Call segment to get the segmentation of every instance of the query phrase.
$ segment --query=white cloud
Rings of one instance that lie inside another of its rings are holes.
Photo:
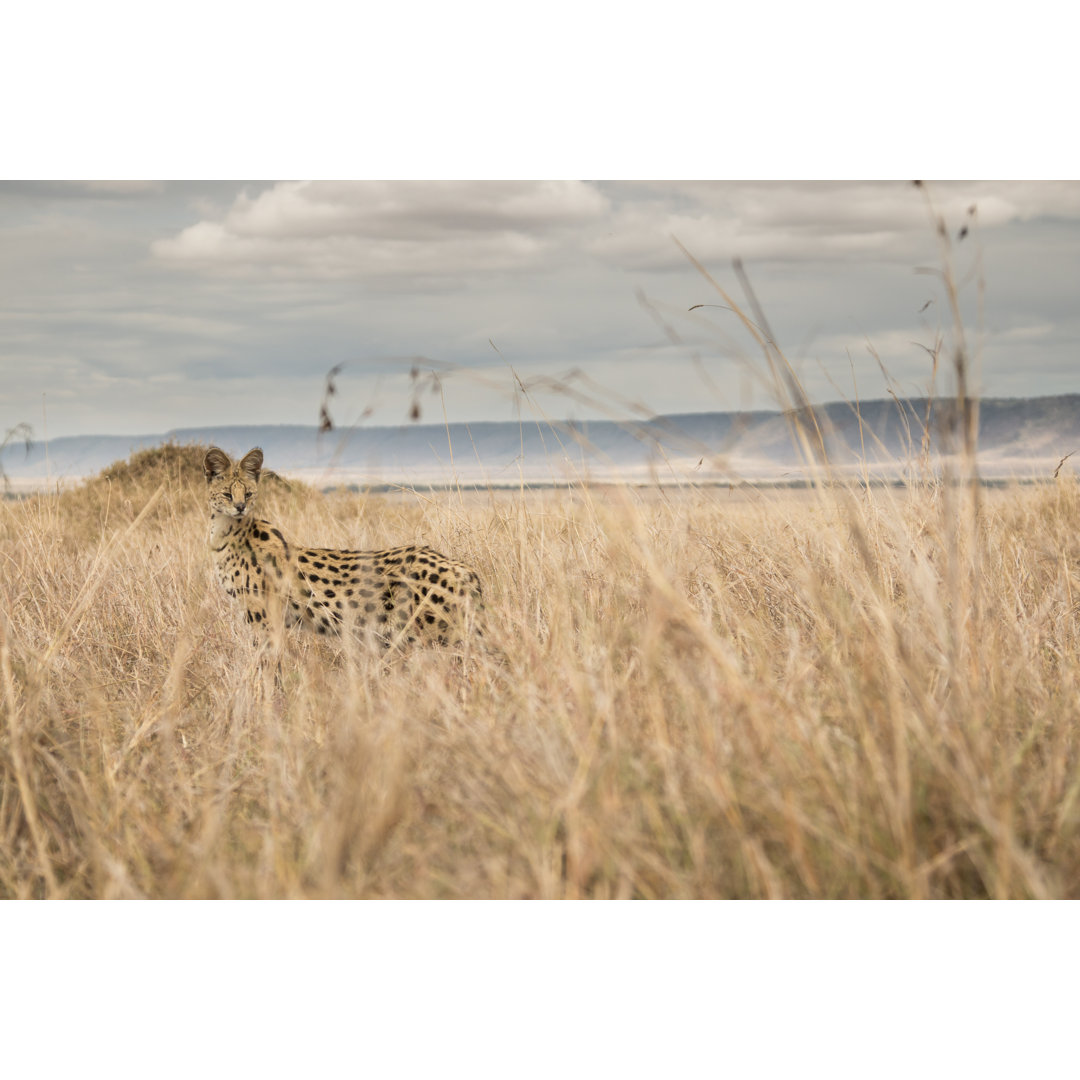
[[[667,270],[686,265],[673,236],[706,264],[724,263],[736,256],[759,261],[831,261],[852,259],[905,262],[937,256],[930,213],[941,215],[952,233],[971,221],[968,208],[977,207],[979,227],[988,229],[1041,216],[1080,217],[1080,185],[1069,183],[929,182],[922,193],[909,183],[684,182],[676,184],[552,182],[364,182],[282,182],[253,195],[243,190],[224,213],[210,214],[177,234],[153,243],[153,253],[162,263],[237,276],[335,278],[412,276],[429,286],[434,278],[461,284],[463,275],[540,269],[568,261],[600,262],[629,271]]]
[[[153,255],[166,263],[238,273],[269,273],[322,277],[446,274],[506,270],[533,265],[570,238],[575,230],[608,214],[608,200],[595,187],[576,181],[546,182],[281,182],[253,197],[244,190],[220,220],[204,220],[152,245]]]
[[[943,217],[951,233],[970,221],[969,207],[977,207],[977,223],[983,230],[1042,216],[1080,218],[1080,184],[1037,181],[1026,183],[970,182],[927,183],[931,203],[909,182],[788,183],[784,182],[694,182],[659,186],[634,184],[610,186],[615,196],[622,186],[628,197],[615,199],[616,206],[605,229],[586,238],[585,247],[594,255],[636,270],[674,268],[686,260],[671,239],[676,236],[702,263],[713,264],[735,258],[781,261],[829,261],[856,258],[908,262],[934,252],[931,213]]]

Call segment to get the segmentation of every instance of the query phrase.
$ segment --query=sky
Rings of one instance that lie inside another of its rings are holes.
[[[761,351],[732,310],[693,305],[726,303],[716,286],[752,315],[732,260],[740,259],[773,334],[814,401],[885,396],[889,385],[912,396],[927,391],[933,342],[955,336],[940,272],[945,257],[953,260],[969,345],[980,361],[976,387],[988,397],[1080,392],[1080,184],[1029,182],[828,182],[440,181],[340,182],[0,182],[0,426],[29,423],[37,435],[132,434],[236,423],[318,423],[327,373],[341,365],[328,406],[335,424],[405,422],[417,392],[423,420],[513,419],[517,414],[575,417],[773,407]],[[932,224],[937,216],[947,224],[949,256]]]

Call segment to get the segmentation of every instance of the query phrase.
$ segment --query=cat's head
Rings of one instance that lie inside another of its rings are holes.
[[[261,448],[253,448],[240,461],[233,463],[225,452],[216,447],[211,447],[205,455],[203,465],[208,485],[208,501],[211,512],[237,518],[249,515],[257,494],[258,482],[262,467],[263,455]]]

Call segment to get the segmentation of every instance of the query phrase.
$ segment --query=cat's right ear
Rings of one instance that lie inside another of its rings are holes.
[[[231,466],[228,456],[219,448],[211,447],[207,452],[204,458],[203,467],[208,482],[228,471]]]
[[[259,478],[263,462],[263,453],[261,448],[255,447],[244,456],[240,463],[239,467],[241,471],[250,474],[257,483]]]

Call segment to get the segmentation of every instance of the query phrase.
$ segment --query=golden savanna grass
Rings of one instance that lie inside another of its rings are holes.
[[[993,492],[933,481],[893,488],[830,482],[800,493],[704,488],[372,495],[327,494],[265,482],[259,511],[304,544],[374,548],[420,540],[476,566],[483,579],[491,653],[417,652],[388,659],[346,655],[301,635],[287,637],[276,674],[210,575],[200,447],[170,447],[139,455],[79,489],[0,503],[0,895],[8,897],[1077,897],[1080,893],[1079,487],[1072,477]]]

